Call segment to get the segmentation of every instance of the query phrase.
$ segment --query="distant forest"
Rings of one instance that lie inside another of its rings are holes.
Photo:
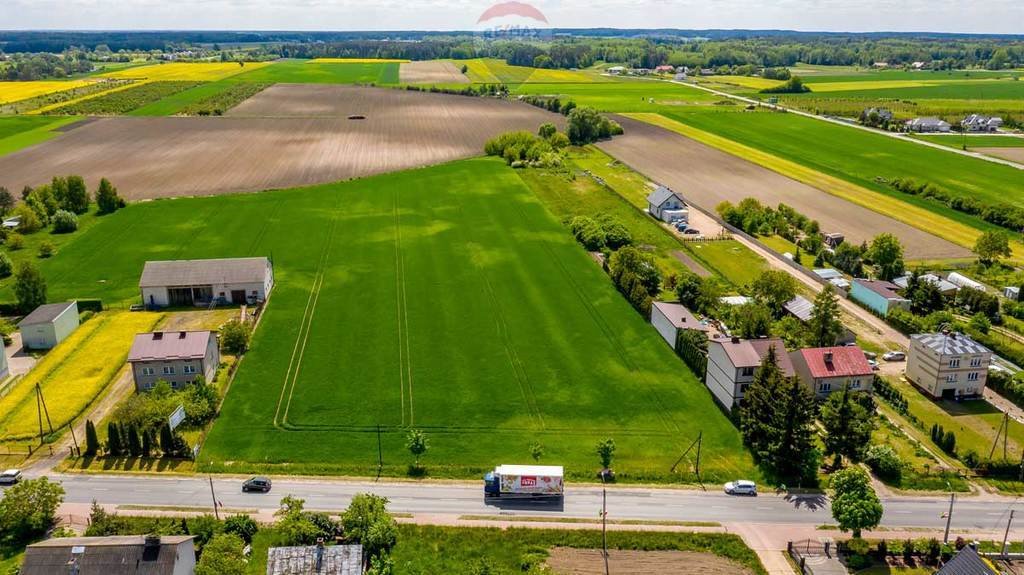
[[[7,54],[44,52],[58,54],[71,50],[90,52],[101,46],[115,53],[138,51],[171,51],[203,46],[205,52],[221,50],[221,46],[245,49],[266,57],[375,57],[420,60],[440,58],[462,59],[480,57],[503,58],[512,64],[548,68],[583,68],[604,60],[642,68],[666,64],[695,67],[750,66],[780,67],[800,62],[821,65],[868,65],[883,61],[895,66],[926,61],[933,69],[978,68],[1000,69],[1024,65],[1024,36],[994,36],[885,33],[855,34],[725,30],[616,30],[612,29],[554,30],[542,41],[510,38],[487,38],[470,33],[396,32],[0,32],[0,51]]]

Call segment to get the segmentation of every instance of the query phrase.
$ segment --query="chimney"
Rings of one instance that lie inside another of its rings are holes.
[[[323,564],[324,544],[324,540],[321,536],[317,538],[316,548],[315,569],[315,573],[320,573],[322,569]]]
[[[823,358],[825,363],[832,363],[833,361],[833,352],[831,351],[826,351],[824,354]]]
[[[184,331],[180,331],[179,334],[179,339],[185,339],[186,337],[186,332]]]
[[[734,335],[731,339],[731,343],[734,344],[739,344],[740,342],[740,338],[735,336]]]
[[[153,340],[156,341],[162,340],[163,336],[163,332],[156,332],[154,333],[153,334]]]
[[[143,546],[142,561],[147,562],[157,561],[159,558],[161,546],[161,540],[160,535],[154,534],[149,534],[144,537]]]

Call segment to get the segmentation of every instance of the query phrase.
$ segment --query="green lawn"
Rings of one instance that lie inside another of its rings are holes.
[[[567,530],[514,527],[504,530],[482,527],[448,527],[424,525],[399,524],[397,542],[392,551],[395,575],[422,575],[483,573],[506,574],[527,572],[532,566],[541,566],[552,548],[563,547],[586,549],[600,549],[602,541],[601,531],[596,529]],[[677,533],[610,530],[607,534],[607,548],[648,551],[671,550],[710,554],[733,561],[737,572],[744,568],[759,575],[767,573],[757,556],[737,535],[720,533]],[[280,537],[274,529],[262,529],[253,540],[253,558],[246,571],[254,575],[266,574],[267,549],[279,543]]]
[[[678,121],[784,158],[816,170],[920,205],[950,218],[973,222],[978,227],[985,226],[980,220],[960,214],[939,204],[902,194],[879,182],[875,178],[909,177],[933,183],[952,193],[990,202],[1005,202],[1024,207],[1024,172],[1013,168],[914,144],[884,135],[850,128],[792,114],[763,112],[757,113],[683,113],[672,111],[663,114]]]
[[[968,149],[980,147],[1024,147],[1024,137],[1018,136],[984,135],[969,135],[965,136],[958,134],[944,135],[914,135],[913,138],[939,144],[958,149],[961,149],[962,145],[966,143]]]
[[[40,143],[58,136],[60,127],[81,119],[80,117],[15,116],[0,116],[0,156]]]
[[[402,475],[411,461],[403,446],[406,426],[426,428],[432,443],[425,462],[432,475],[473,477],[497,463],[528,460],[532,441],[546,445],[545,462],[565,464],[572,479],[591,478],[597,464],[592,445],[609,436],[619,444],[616,466],[621,480],[693,481],[692,475],[668,473],[679,454],[703,430],[702,468],[706,482],[757,474],[732,425],[718,411],[704,388],[642,318],[627,305],[606,277],[512,171],[496,160],[478,159],[427,169],[305,189],[139,203],[101,219],[39,265],[50,284],[50,300],[93,296],[109,302],[134,302],[141,265],[148,259],[271,255],[275,261],[277,285],[266,314],[200,458],[205,469],[237,470],[257,468],[371,474],[376,472],[378,423],[383,426],[384,473]],[[278,413],[278,398],[301,364]],[[291,357],[298,341],[302,363]],[[303,321],[308,302],[312,322]]]
[[[128,114],[134,116],[165,116],[185,113],[189,113],[191,108],[220,99],[225,99],[224,105],[219,107],[225,111],[242,100],[231,96],[237,92],[241,98],[248,97],[267,85],[237,81],[233,76],[222,80],[204,83],[190,89],[172,94],[135,109]]]
[[[261,83],[332,83],[349,84],[354,83],[397,84],[399,80],[399,64],[395,62],[315,62],[308,60],[283,60],[233,77],[234,81]]]

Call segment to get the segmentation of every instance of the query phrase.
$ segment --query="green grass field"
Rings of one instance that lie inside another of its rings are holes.
[[[179,114],[188,114],[197,109],[202,109],[205,103],[211,103],[216,102],[223,105],[216,106],[224,111],[267,86],[267,84],[240,82],[232,77],[222,80],[204,83],[193,88],[170,95],[135,109],[128,114],[135,116],[165,116]]]
[[[334,83],[349,84],[354,83],[397,84],[399,80],[399,64],[395,62],[315,62],[307,60],[282,60],[249,72],[242,73],[234,77],[234,81],[260,83]]]
[[[514,95],[538,95],[557,96],[564,100],[572,100],[582,106],[590,106],[605,112],[656,112],[684,107],[711,107],[715,102],[724,101],[721,97],[706,92],[667,82],[637,79],[621,79],[614,82],[565,84],[537,83],[523,84],[514,87],[512,91]],[[740,106],[722,106],[731,108]]]
[[[511,169],[494,159],[476,159],[420,170],[304,189],[139,203],[102,218],[39,264],[50,285],[50,300],[96,296],[112,304],[136,301],[138,276],[145,260],[266,255],[274,258],[277,284],[266,313],[200,458],[204,470],[377,473],[377,424],[383,426],[384,473],[402,476],[412,460],[403,447],[406,426],[425,428],[432,446],[424,461],[433,476],[473,477],[497,463],[528,461],[531,442],[545,445],[544,462],[564,464],[573,479],[590,478],[598,466],[593,444],[608,436],[619,444],[616,467],[622,481],[694,481],[692,474],[668,472],[680,453],[703,431],[702,478],[714,482],[737,476],[759,476],[734,427],[715,407],[706,389],[612,287],[611,282]],[[13,300],[7,284],[0,297]]]
[[[982,147],[1024,147],[1024,137],[1012,137],[996,135],[969,135],[965,136],[958,134],[945,136],[937,135],[925,135],[913,135],[914,138],[958,149],[966,142],[968,149]]]
[[[47,113],[54,114],[91,115],[118,115],[127,114],[143,106],[157,102],[164,98],[186,91],[201,85],[200,83],[192,81],[155,81],[157,82],[143,83],[126,89],[68,104]]]
[[[82,118],[78,117],[65,117],[61,118],[41,116],[0,116],[0,156],[46,141],[59,135],[59,128]]]
[[[911,177],[930,182],[953,193],[990,202],[1005,202],[1024,207],[1024,172],[1013,168],[914,144],[884,135],[850,128],[792,114],[770,113],[682,113],[675,111],[663,114],[688,125],[770,153],[864,187],[899,197],[909,203],[918,202],[921,206],[955,220],[974,222],[975,227],[985,226],[980,220],[956,212],[938,204],[900,194],[875,178]]]

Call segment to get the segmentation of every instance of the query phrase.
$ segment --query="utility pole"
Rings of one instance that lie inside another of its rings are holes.
[[[606,481],[608,470],[606,469],[601,471],[602,483],[602,544],[604,565],[605,575],[610,575],[609,566],[606,532],[607,510],[607,502]]]
[[[1008,545],[1008,536],[1014,516],[1015,511],[1011,509],[1010,514],[1005,532],[1001,551],[1004,559],[1008,558],[1007,557]]]
[[[953,513],[953,506],[955,498],[955,493],[951,491],[950,495],[950,499],[949,510],[946,519],[947,519],[945,529],[943,542],[948,544],[948,541],[950,526]]]
[[[219,522],[219,515],[218,502],[217,502],[212,479],[212,475],[209,475],[209,481],[215,516],[215,517]]]

